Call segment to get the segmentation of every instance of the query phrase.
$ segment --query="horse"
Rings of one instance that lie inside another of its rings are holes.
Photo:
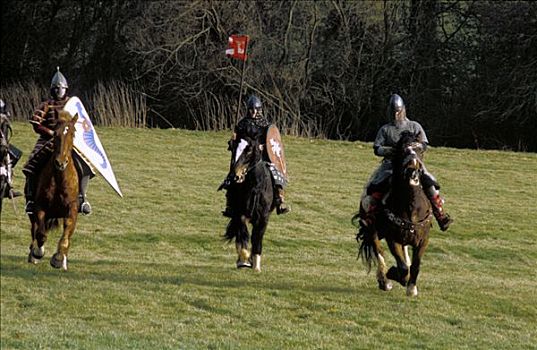
[[[35,208],[34,213],[30,215],[32,242],[31,240],[28,262],[36,264],[44,257],[44,246],[49,231],[59,226],[59,219],[63,219],[63,233],[58,243],[56,251],[51,258],[50,263],[52,267],[67,270],[67,260],[68,252],[71,242],[71,237],[75,230],[78,213],[78,175],[73,160],[73,143],[75,132],[75,125],[78,118],[78,113],[72,118],[69,112],[63,110],[58,112],[57,124],[54,128],[54,135],[50,142],[52,154],[40,172],[37,182],[35,198]]]
[[[232,151],[232,160],[231,170],[234,175],[234,181],[228,189],[227,195],[231,200],[232,214],[224,236],[230,243],[234,238],[238,255],[237,268],[252,267],[257,272],[261,272],[261,258],[263,237],[267,228],[270,215],[275,207],[272,179],[268,164],[263,157],[263,145],[257,141],[246,137],[240,140]],[[249,238],[248,224],[252,225],[251,246],[251,253],[248,249]]]
[[[417,279],[420,271],[421,261],[429,242],[429,234],[433,220],[432,207],[422,187],[421,178],[423,171],[423,155],[418,147],[414,147],[419,137],[411,132],[403,132],[395,148],[395,153],[392,160],[393,170],[391,191],[387,199],[383,210],[377,214],[373,227],[358,232],[357,239],[360,244],[359,253],[370,270],[372,262],[377,263],[377,279],[379,288],[386,291],[392,289],[392,285],[389,279],[396,281],[406,287],[406,295],[411,296],[418,296]],[[381,239],[385,239],[390,250],[396,261],[397,266],[392,266],[387,273]],[[408,246],[412,246],[412,262],[408,255]]]

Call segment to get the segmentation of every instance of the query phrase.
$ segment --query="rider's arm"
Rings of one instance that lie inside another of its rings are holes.
[[[374,148],[374,154],[380,157],[390,157],[393,155],[393,151],[394,151],[393,147],[385,146],[379,146],[375,145]]]
[[[50,129],[43,125],[47,113],[49,108],[47,102],[43,102],[39,107],[33,114],[30,122],[32,125],[35,132],[41,135],[46,136],[53,136],[54,131]]]
[[[417,128],[418,140],[419,142],[412,146],[417,151],[425,152],[427,148],[428,144],[428,140],[425,132],[423,128],[419,123],[415,122]]]
[[[393,147],[387,146],[386,147],[385,127],[382,127],[378,132],[373,146],[375,155],[381,157],[391,157],[393,154]]]

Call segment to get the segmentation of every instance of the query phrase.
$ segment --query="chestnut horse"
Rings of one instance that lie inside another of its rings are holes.
[[[378,214],[373,228],[358,233],[357,239],[361,244],[358,252],[364,259],[370,269],[372,261],[377,263],[377,279],[380,289],[389,290],[393,287],[388,279],[394,280],[407,287],[407,296],[416,296],[418,292],[416,285],[422,258],[429,242],[429,232],[432,225],[432,207],[421,185],[421,176],[423,172],[423,166],[422,155],[418,154],[413,146],[418,141],[417,136],[410,132],[403,132],[399,141],[395,148],[395,153],[392,160],[393,170],[391,192],[388,197],[383,211]],[[381,241],[384,237],[390,250],[396,261],[397,266],[392,266],[386,273],[386,268]],[[412,260],[410,263],[407,251],[407,246],[412,246]]]
[[[50,264],[55,268],[62,268],[67,271],[67,257],[72,235],[75,229],[78,213],[78,177],[72,157],[75,126],[78,116],[71,117],[68,111],[58,111],[57,123],[54,129],[54,135],[51,141],[52,155],[40,172],[37,183],[34,214],[30,214],[32,240],[28,259],[29,263],[38,263],[44,257],[44,245],[47,239],[48,232],[59,225],[58,219],[63,219],[63,233],[58,243],[56,253],[51,257]]]
[[[226,228],[225,237],[230,241],[235,239],[238,256],[237,267],[253,267],[258,273],[261,269],[262,240],[268,224],[269,217],[274,208],[274,196],[272,179],[268,164],[263,158],[263,149],[258,141],[248,138],[240,139],[233,151],[233,158],[232,171],[235,175],[235,180],[228,189],[227,195],[230,196],[233,214]],[[249,237],[248,224],[252,225],[251,245],[251,253],[248,248]]]

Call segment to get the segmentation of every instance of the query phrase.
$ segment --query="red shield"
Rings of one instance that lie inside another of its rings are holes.
[[[267,131],[266,144],[267,153],[270,160],[287,180],[287,176],[286,163],[283,144],[281,140],[281,136],[279,130],[275,125],[270,125]]]

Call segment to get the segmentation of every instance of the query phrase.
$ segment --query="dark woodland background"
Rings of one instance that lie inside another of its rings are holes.
[[[229,59],[224,54],[229,34],[244,33],[251,37],[244,95],[257,94],[264,100],[266,113],[278,124],[284,133],[312,137],[372,141],[380,125],[386,122],[385,109],[390,92],[399,93],[405,99],[409,117],[420,122],[426,130],[433,146],[510,149],[537,152],[537,2],[521,1],[245,1],[178,1],[66,0],[28,1],[2,0],[1,5],[1,88],[34,82],[46,93],[56,66],[60,66],[70,84],[71,94],[80,95],[98,86],[121,83],[144,97],[147,111],[147,126],[176,127],[203,130],[220,130],[234,126],[239,90],[241,62]]]

